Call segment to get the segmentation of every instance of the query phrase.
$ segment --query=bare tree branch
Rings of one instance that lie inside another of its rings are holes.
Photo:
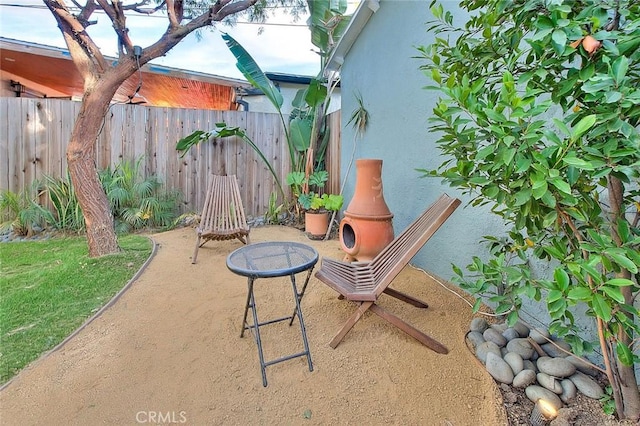
[[[167,10],[169,22],[169,28],[175,28],[179,27],[182,17],[182,13],[176,10],[176,2],[173,0],[167,0]],[[182,7],[179,8],[182,9]]]
[[[73,0],[72,3],[80,9],[80,13],[76,16],[78,20],[82,24],[85,29],[90,25],[94,24],[98,21],[90,21],[89,19],[90,17],[96,9],[97,5],[92,1],[87,1],[84,6],[79,5],[77,1]]]
[[[107,65],[99,48],[93,41],[77,17],[71,14],[63,0],[43,0],[44,4],[49,8],[57,22],[67,43],[72,57],[85,81],[94,77],[93,73],[101,74],[107,69]]]

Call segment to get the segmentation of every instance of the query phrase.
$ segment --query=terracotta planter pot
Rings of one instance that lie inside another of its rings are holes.
[[[384,199],[381,175],[382,171],[382,160],[376,159],[358,159],[356,163],[356,186],[353,198],[344,212],[344,218],[340,224],[340,243],[342,250],[346,253],[345,260],[370,261],[386,246],[393,240],[394,236],[392,221],[393,215],[390,211]]]
[[[324,236],[328,228],[329,216],[329,212],[305,212],[305,232],[306,232],[314,236]]]

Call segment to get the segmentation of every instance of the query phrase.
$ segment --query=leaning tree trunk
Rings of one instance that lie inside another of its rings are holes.
[[[623,408],[623,412],[618,414],[620,418],[636,420],[640,419],[640,392],[635,375],[634,365],[627,366],[616,360],[616,369],[619,385],[619,389],[622,399],[621,404]],[[610,209],[610,218],[612,225],[612,237],[618,247],[622,245],[621,239],[617,232],[616,224],[618,220],[625,220],[624,213],[622,209],[623,201],[622,199],[624,190],[622,182],[618,179],[614,177],[609,177],[608,182],[608,190]],[[618,341],[631,348],[633,347],[633,336],[629,335],[621,328],[617,335]],[[620,287],[626,304],[633,305],[634,301],[634,297],[631,286]],[[631,273],[624,268],[617,276],[621,278],[631,279]],[[624,312],[627,316],[633,316],[629,312]],[[614,351],[611,356],[616,356]]]
[[[81,108],[76,120],[69,144],[67,148],[67,160],[70,174],[85,220],[89,253],[89,257],[97,257],[120,251],[114,227],[113,217],[107,197],[98,178],[95,155],[95,145],[103,121],[109,108],[109,104],[116,89],[112,91],[107,88],[98,86],[85,92]]]

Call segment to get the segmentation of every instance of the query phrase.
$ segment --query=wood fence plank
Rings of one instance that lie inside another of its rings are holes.
[[[278,188],[268,169],[260,157],[241,138],[231,137],[209,141],[192,148],[184,158],[180,158],[175,148],[177,141],[196,130],[211,130],[218,121],[242,128],[259,147],[278,174],[286,190],[286,176],[290,169],[290,162],[286,139],[279,116],[275,114],[234,111],[193,110],[149,107],[141,105],[114,105],[110,107],[96,143],[96,164],[100,170],[118,165],[124,160],[136,161],[141,155],[145,156],[143,172],[145,177],[154,174],[170,189],[180,191],[184,197],[181,213],[192,211],[198,212],[204,202],[209,174],[233,174],[237,176],[247,216],[258,216],[264,214],[268,206],[269,195]],[[53,99],[0,98],[0,190],[22,191],[45,174],[58,178],[65,177],[67,168],[66,149],[81,103],[72,101]],[[340,117],[338,112],[329,117],[333,131],[327,154],[327,169],[330,174],[329,188],[333,192],[339,191],[339,131]]]
[[[10,170],[10,150],[9,129],[13,124],[10,125],[10,119],[8,102],[8,98],[0,98],[0,187],[4,190],[12,189],[11,187]]]

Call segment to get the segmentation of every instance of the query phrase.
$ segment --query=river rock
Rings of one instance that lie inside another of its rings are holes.
[[[497,381],[502,383],[511,384],[514,378],[513,372],[510,367],[508,363],[494,353],[488,351],[486,361],[486,368],[490,375]]]
[[[547,354],[551,357],[566,357],[570,354],[566,353],[571,351],[571,346],[563,340],[558,340],[551,343],[547,343],[540,346],[545,352]]]
[[[512,384],[515,388],[524,388],[536,382],[536,373],[532,370],[524,369],[517,374],[514,378]]]
[[[530,332],[530,331],[529,327],[522,322],[518,321],[514,324],[513,328],[518,332],[519,336],[523,338],[528,336]]]
[[[484,331],[483,336],[486,341],[490,341],[495,343],[498,347],[503,347],[507,344],[507,339],[497,330],[493,328],[489,328]]]
[[[599,371],[595,368],[583,358],[573,355],[564,358],[568,361],[575,365],[578,371],[587,374],[591,376],[596,376]]]
[[[536,364],[530,360],[523,360],[523,369],[528,369],[534,371],[536,374],[538,371]]]
[[[467,338],[471,344],[473,349],[475,350],[481,343],[485,342],[485,340],[481,332],[475,331],[471,331],[467,334]]]
[[[500,349],[494,342],[486,341],[477,346],[476,351],[476,356],[482,363],[486,365],[487,355],[490,352],[501,358],[501,354]]]
[[[536,375],[537,382],[543,387],[557,394],[561,394],[563,390],[561,386],[559,381],[555,378],[547,374],[541,372]]]
[[[491,328],[497,331],[501,334],[508,328],[507,324],[504,322],[500,322],[502,323],[491,324],[490,327]]]
[[[563,405],[558,395],[551,391],[541,386],[536,385],[532,385],[525,388],[525,393],[528,399],[535,403],[540,399],[543,399],[551,404],[556,410],[560,409]]]
[[[525,360],[531,359],[535,350],[526,338],[518,338],[512,340],[508,342],[506,347],[509,352],[513,352],[517,353]]]
[[[561,378],[565,378],[573,375],[576,371],[576,366],[569,361],[564,358],[540,357],[537,361],[537,366],[539,371],[548,375],[557,377]]]
[[[573,375],[568,378],[574,383],[574,384],[579,392],[590,398],[594,399],[598,399],[604,396],[604,392],[598,383],[588,376],[578,371]]]
[[[484,318],[474,318],[471,322],[470,326],[470,330],[473,331],[480,332],[478,333],[483,333],[489,326],[487,322]]]
[[[502,357],[508,363],[512,370],[515,376],[523,370],[524,366],[523,360],[521,356],[514,352],[509,352]]]
[[[560,383],[562,389],[562,393],[560,394],[560,398],[564,403],[568,403],[572,401],[577,395],[577,389],[574,383],[569,379],[563,379]]]
[[[515,328],[508,328],[501,334],[509,341],[520,337],[519,333],[517,332]]]
[[[541,344],[548,343],[548,339],[550,339],[550,335],[548,330],[543,328],[543,329],[537,328],[539,329],[531,329],[529,335],[529,337],[533,339],[536,343]]]

